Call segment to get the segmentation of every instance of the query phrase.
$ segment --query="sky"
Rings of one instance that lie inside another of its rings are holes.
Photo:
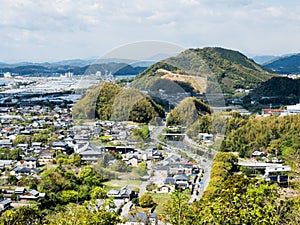
[[[0,62],[7,62],[31,61],[36,62],[54,61],[79,58],[84,59],[92,57],[100,57],[121,46],[135,42],[150,41],[159,41],[171,43],[186,48],[212,46],[217,46],[237,50],[249,55],[279,55],[300,52],[300,0],[175,0],[56,0],[0,0]]]

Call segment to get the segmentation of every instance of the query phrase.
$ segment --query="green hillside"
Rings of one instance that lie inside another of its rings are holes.
[[[174,108],[169,114],[167,118],[167,126],[172,126],[179,125],[188,127],[195,123],[199,118],[201,116],[207,114],[209,114],[211,111],[210,107],[202,101],[193,97],[187,97],[179,103],[179,105]]]
[[[162,107],[154,102],[149,96],[135,89],[129,88],[124,88],[116,84],[106,82],[88,91],[84,97],[73,107],[73,118],[80,119],[89,119],[98,118],[104,120],[112,120],[121,121],[128,120],[136,122],[148,123],[148,122],[157,117],[164,117],[164,111]]]
[[[164,79],[175,81],[180,81],[179,86],[188,85],[193,89],[201,93],[206,91],[210,81],[218,81],[224,93],[225,92],[230,93],[239,88],[248,89],[256,88],[261,83],[271,78],[275,74],[271,74],[262,67],[241,53],[236,51],[220,48],[206,47],[208,48],[196,49],[190,49],[186,50],[174,57],[169,58],[153,65],[136,77],[133,82],[134,87],[145,90],[152,89],[159,80]]]

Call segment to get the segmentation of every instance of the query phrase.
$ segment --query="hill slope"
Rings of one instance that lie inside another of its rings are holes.
[[[292,55],[279,58],[268,63],[264,65],[265,67],[270,69],[278,73],[285,74],[299,74],[300,72],[300,53],[298,54]]]
[[[147,95],[135,89],[129,88],[124,88],[116,84],[107,82],[101,84],[94,88],[88,91],[85,95],[73,108],[73,119],[91,119],[98,118],[104,120],[129,121],[148,123],[153,119],[157,117],[161,117],[161,118],[165,116],[163,108],[157,104]]]
[[[181,125],[182,126],[188,127],[190,126],[198,120],[200,116],[210,113],[211,113],[211,110],[209,106],[202,101],[193,97],[188,97],[184,99],[170,112],[170,113],[167,118],[167,126]]]
[[[181,88],[183,84],[187,84],[194,90],[201,93],[206,92],[207,86],[213,80],[218,81],[224,93],[225,92],[232,92],[238,88],[243,88],[247,89],[256,87],[261,83],[275,75],[271,74],[255,62],[239,52],[221,48],[214,48],[208,47],[201,49],[189,49],[184,51],[176,56],[159,62],[153,65],[137,76],[133,82],[133,86],[144,90],[154,89],[158,81],[162,79],[165,80],[180,81],[179,85]]]

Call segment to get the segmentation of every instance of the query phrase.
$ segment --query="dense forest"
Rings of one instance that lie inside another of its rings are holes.
[[[272,116],[263,118],[259,117],[251,117],[249,118],[237,115],[228,119],[227,124],[226,136],[221,146],[221,151],[230,152],[238,152],[240,157],[250,157],[252,153],[256,150],[264,151],[265,150],[272,155],[283,159],[295,169],[298,167],[294,166],[300,162],[300,125],[300,115],[293,115],[281,117]]]
[[[218,153],[215,157],[212,167],[210,183],[202,198],[192,204],[188,203],[189,197],[189,193],[185,192],[176,192],[172,194],[172,199],[165,205],[163,215],[164,220],[172,224],[189,224],[193,225],[206,224],[234,224],[238,225],[243,224],[262,224],[267,225],[276,224],[286,225],[299,224],[300,220],[300,201],[299,197],[287,197],[281,196],[280,189],[276,184],[269,183],[262,180],[250,179],[240,172],[237,166],[237,157],[231,153]],[[279,197],[282,200],[278,201]]]
[[[110,120],[125,121],[127,120],[136,122],[147,123],[156,118],[157,117],[163,118],[165,116],[163,108],[151,99],[151,97],[135,89],[128,88],[124,88],[116,84],[106,82],[88,91],[82,99],[74,106],[73,111],[73,118],[78,119],[88,119],[99,118],[103,120]]]
[[[200,117],[203,115],[211,113],[211,109],[210,108],[207,104],[200,100],[196,98],[192,97],[187,97],[179,103],[179,105],[174,108],[169,114],[167,118],[167,126],[175,126],[179,125],[182,126],[189,127],[195,123],[198,119]]]
[[[198,76],[210,80],[212,76],[216,78],[220,84],[224,92],[231,93],[236,89],[240,88],[249,89],[256,88],[263,82],[274,76],[274,75],[242,54],[236,51],[219,48],[211,48],[198,49],[189,49],[174,57],[169,58],[153,65],[136,77],[133,82],[134,86],[140,89],[149,89],[156,81],[166,74],[164,70],[171,72],[178,75],[178,79],[182,79],[179,75],[189,75]]]

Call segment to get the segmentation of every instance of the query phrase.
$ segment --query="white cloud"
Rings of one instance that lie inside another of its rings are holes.
[[[215,45],[236,49],[246,52],[265,54],[276,54],[300,51],[298,44],[300,36],[300,4],[296,1],[285,2],[277,0],[272,1],[262,0],[169,0],[162,1],[156,0],[151,1],[137,0],[124,1],[114,0],[24,0],[0,0],[1,7],[0,12],[2,16],[0,22],[0,48],[4,50],[0,52],[0,61],[8,58],[36,59],[41,56],[40,60],[85,57],[93,55],[101,55],[114,47],[131,42],[146,40],[158,40],[174,42],[188,47],[192,46]]]

